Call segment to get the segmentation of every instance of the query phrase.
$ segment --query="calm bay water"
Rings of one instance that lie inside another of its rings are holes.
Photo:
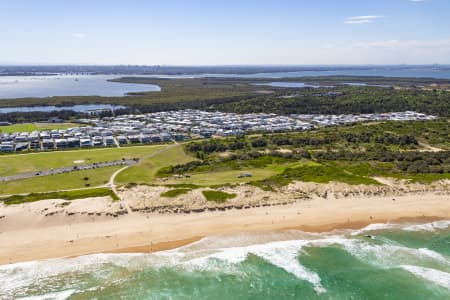
[[[427,224],[413,225],[396,225],[376,224],[357,231],[338,231],[320,234],[290,231],[280,233],[246,234],[205,238],[198,242],[178,249],[151,254],[105,254],[91,255],[70,259],[57,259],[0,266],[0,299],[26,297],[30,299],[257,299],[450,299],[450,221],[441,221]]]
[[[266,86],[290,88],[310,88],[329,87],[334,87],[332,86],[327,86],[315,85],[307,84],[300,82],[271,82],[269,83],[263,83],[253,84],[255,85],[262,86]]]
[[[427,78],[450,79],[450,71],[448,68],[430,67],[405,68],[387,67],[372,67],[374,68],[360,69],[349,69],[341,68],[338,70],[330,70],[326,71],[322,70],[318,71],[308,71],[288,72],[261,73],[253,74],[206,74],[184,75],[158,75],[146,76],[149,77],[180,78],[191,78],[214,77],[226,77],[249,78],[290,78],[310,76],[374,76],[393,77],[416,78]]]
[[[90,110],[94,110],[107,109],[114,110],[122,108],[125,108],[125,106],[118,105],[102,104],[83,104],[85,105],[62,106],[46,106],[14,107],[0,108],[0,113],[23,112],[34,112],[38,111],[43,112],[59,111],[64,110],[72,110],[78,112],[85,112]]]
[[[0,99],[34,97],[71,96],[122,96],[128,93],[133,92],[160,91],[160,89],[157,85],[135,84],[111,82],[106,80],[122,76],[119,75],[57,75],[55,76],[0,76]],[[215,77],[261,78],[273,79],[280,78],[290,78],[308,76],[333,76],[337,75],[362,76],[408,77],[410,78],[423,77],[445,79],[450,79],[450,71],[445,68],[420,67],[416,68],[374,67],[365,69],[347,69],[343,68],[338,70],[322,71],[310,71],[244,74],[197,74],[191,75],[187,74],[181,75],[133,75],[138,77],[169,78],[192,78]],[[287,83],[278,83],[274,82],[275,86]]]
[[[416,69],[406,69],[384,68],[371,68],[373,69],[353,70],[346,70],[344,69],[332,71],[309,71],[293,72],[271,73],[267,73],[247,75],[242,75],[239,77],[260,78],[278,78],[289,77],[320,76],[337,76],[341,75],[348,76],[373,76],[394,77],[417,78],[429,78],[450,79],[450,70],[434,69],[424,69],[420,68]]]
[[[110,79],[118,77],[102,75],[58,75],[56,76],[0,76],[0,99],[15,98],[38,97],[67,96],[123,96],[128,93],[133,92],[160,91],[159,87],[155,85],[120,83],[106,81]]]

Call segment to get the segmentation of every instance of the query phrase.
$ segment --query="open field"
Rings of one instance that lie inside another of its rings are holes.
[[[76,165],[73,161],[84,161],[83,164],[91,164],[97,162],[112,161],[124,158],[128,159],[139,158],[149,155],[160,149],[169,146],[165,145],[153,145],[149,146],[138,146],[119,148],[105,148],[97,149],[60,151],[58,152],[48,152],[24,154],[10,154],[0,156],[0,176],[6,176],[20,173],[29,172],[72,166]]]
[[[281,173],[287,169],[302,166],[313,165],[317,163],[310,161],[302,160],[293,162],[289,161],[282,162],[278,161],[275,163],[266,165],[262,165],[258,167],[245,166],[227,165],[226,163],[219,166],[213,166],[201,167],[193,173],[189,173],[189,177],[185,177],[176,179],[171,177],[163,183],[166,185],[184,185],[213,186],[218,186],[227,184],[246,183],[258,180],[262,180]],[[160,184],[162,180],[156,180],[155,183]],[[248,172],[251,176],[248,177],[244,176]]]
[[[29,193],[36,192],[44,192],[74,189],[79,189],[86,188],[88,183],[90,188],[107,184],[110,177],[115,171],[123,167],[124,166],[115,166],[113,167],[108,167],[82,171],[78,171],[62,174],[39,177],[12,181],[0,183],[0,195],[8,195]],[[86,176],[89,180],[84,180]]]
[[[141,183],[151,183],[154,179],[157,172],[160,168],[170,166],[168,165],[183,164],[197,159],[185,153],[183,149],[182,145],[172,145],[174,146],[169,146],[165,149],[159,148],[160,152],[154,152],[153,156],[143,159],[140,163],[125,170],[116,177],[116,184]]]
[[[0,126],[0,133],[26,132],[31,132],[37,130],[44,131],[42,130],[64,129],[82,126],[82,124],[74,123],[17,123],[19,124],[15,124],[4,126]]]
[[[176,179],[171,179],[166,183],[171,184],[192,184],[202,186],[208,186],[221,185],[230,183],[246,183],[253,180],[260,180],[271,176],[276,174],[275,170],[267,168],[268,169],[260,169],[255,168],[251,169],[245,169],[241,171],[218,171],[190,174],[190,178]],[[238,178],[238,176],[244,172],[249,173],[253,176],[249,177]]]
[[[68,191],[55,192],[41,193],[33,193],[26,195],[17,195],[1,198],[0,200],[7,205],[26,203],[44,200],[51,199],[57,199],[72,200],[88,198],[95,197],[101,197],[110,196],[114,201],[118,200],[117,196],[111,189],[107,188],[93,188],[91,189],[87,189]]]

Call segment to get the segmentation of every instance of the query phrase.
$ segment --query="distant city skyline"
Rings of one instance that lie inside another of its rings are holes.
[[[324,0],[312,1],[300,0],[296,1],[254,0],[205,1],[160,0],[148,1],[132,0],[124,1],[88,0],[68,1],[46,0],[35,1],[17,0],[0,0],[0,25],[3,29],[1,35],[0,64],[4,64],[145,65],[370,65],[425,64],[450,64],[450,2],[445,0],[408,0],[340,1]]]

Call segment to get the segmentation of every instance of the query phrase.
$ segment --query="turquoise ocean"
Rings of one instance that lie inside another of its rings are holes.
[[[27,262],[0,266],[0,299],[406,299],[450,299],[450,220],[423,224],[373,224],[361,230],[342,230],[323,233],[309,233],[298,231],[270,232],[208,237],[189,245],[176,249],[150,254],[99,254],[70,258]]]

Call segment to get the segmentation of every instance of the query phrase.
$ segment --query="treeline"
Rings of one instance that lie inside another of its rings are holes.
[[[254,147],[265,147],[270,144],[278,146],[290,145],[292,146],[299,147],[307,145],[312,146],[328,145],[330,144],[342,142],[355,144],[370,143],[375,143],[387,145],[409,146],[418,144],[417,140],[414,136],[405,134],[397,135],[397,134],[377,132],[369,130],[365,132],[347,132],[337,131],[333,132],[329,131],[318,135],[310,135],[306,134],[296,135],[276,135],[251,139],[251,145]]]
[[[4,121],[12,123],[37,122],[46,121],[51,118],[55,117],[60,118],[64,120],[67,120],[87,117],[87,115],[82,113],[69,110],[62,110],[62,111],[40,112],[42,111],[26,112],[15,112],[0,114],[0,121]]]
[[[63,110],[59,111],[55,111],[45,112],[41,111],[25,112],[12,112],[8,113],[0,114],[0,121],[4,121],[12,123],[18,123],[39,122],[43,122],[55,117],[65,120],[71,120],[90,117],[90,115],[82,112],[78,112],[71,110]],[[100,118],[104,117],[109,117],[113,114],[109,111],[105,111],[95,115]]]
[[[366,151],[362,152],[340,151],[323,151],[319,152],[315,152],[313,156],[317,161],[370,161],[391,162],[395,162],[399,170],[408,172],[409,173],[446,173],[450,172],[450,151],[430,152],[408,151],[401,152],[399,151]]]
[[[225,152],[229,150],[241,150],[249,147],[247,140],[243,138],[232,138],[230,139],[219,140],[217,139],[213,139],[200,142],[192,142],[186,145],[186,151],[193,153],[200,153],[200,152],[209,154],[215,152]]]
[[[328,96],[329,89],[287,89],[268,94],[221,97],[211,99],[207,96],[187,101],[164,101],[145,104],[145,101],[127,101],[128,108],[118,111],[125,113],[148,113],[162,111],[190,109],[197,109],[209,111],[217,111],[237,113],[274,113],[282,115],[297,114],[357,114],[395,112],[410,110],[445,117],[450,117],[450,92],[439,92],[415,90],[398,90],[374,87],[339,87],[333,90],[343,94],[336,96]]]
[[[295,148],[299,148],[307,146],[329,146],[340,143],[357,144],[357,145],[370,143],[387,146],[392,145],[403,147],[409,147],[418,145],[418,141],[414,136],[406,134],[400,134],[386,133],[368,130],[367,132],[356,132],[328,131],[312,133],[295,133],[275,135],[264,135],[252,138],[240,138],[214,139],[198,142],[192,142],[186,145],[186,150],[191,153],[204,153],[208,154],[218,152],[234,151],[238,150],[256,148],[264,148],[272,146],[291,146]]]
[[[283,94],[291,94],[288,98],[278,94],[261,95],[243,99],[239,101],[215,104],[214,109],[225,112],[248,113],[256,113],[261,112],[283,114],[353,114],[376,113],[403,111],[409,110],[446,117],[450,116],[450,93],[439,91],[407,90],[397,90],[388,88],[370,87],[340,87],[332,90],[343,93],[335,97],[331,97],[326,93],[330,91],[326,89],[304,90],[286,90]]]

